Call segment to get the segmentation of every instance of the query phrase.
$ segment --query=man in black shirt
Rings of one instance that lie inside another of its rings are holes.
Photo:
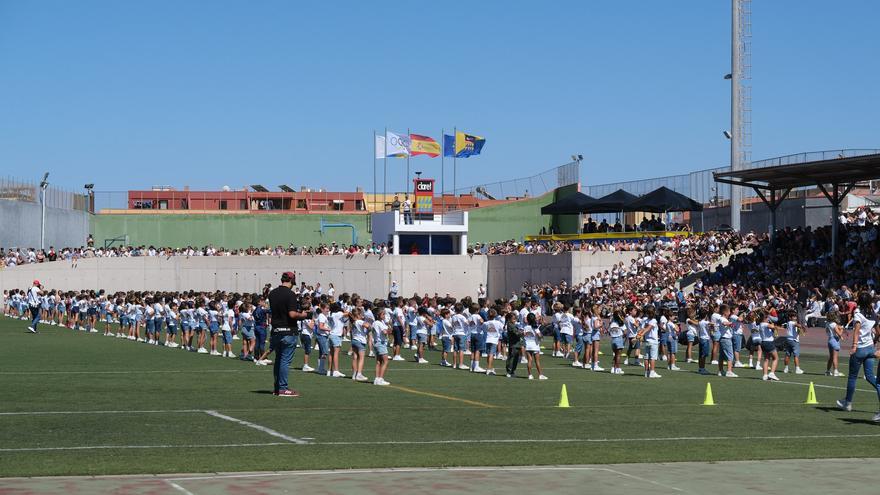
[[[298,322],[306,318],[308,314],[301,310],[299,298],[292,292],[292,287],[295,282],[295,274],[291,272],[284,272],[281,278],[281,285],[272,290],[268,296],[270,307],[272,328],[270,346],[277,353],[273,368],[274,382],[273,394],[280,397],[299,397],[298,391],[288,389],[288,374],[296,346],[296,341],[299,331]]]

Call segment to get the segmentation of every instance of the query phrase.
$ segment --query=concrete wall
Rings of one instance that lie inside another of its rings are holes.
[[[589,253],[585,252],[570,252],[556,255],[547,254],[497,256],[488,257],[487,287],[488,295],[492,299],[509,296],[513,290],[519,292],[524,282],[537,283],[549,282],[554,284],[564,280],[570,284],[582,282],[586,278],[608,269],[622,260],[628,267],[631,260],[642,254],[637,252],[610,253],[606,252]]]
[[[319,282],[325,287],[332,282],[339,292],[357,293],[368,298],[383,297],[387,294],[392,280],[398,280],[402,295],[423,294],[460,297],[469,295],[475,297],[480,284],[486,284],[490,298],[503,297],[520,290],[523,282],[578,282],[621,261],[627,263],[639,253],[584,253],[576,252],[557,255],[472,256],[394,256],[345,259],[341,256],[227,257],[180,257],[96,258],[80,260],[76,269],[64,261],[6,268],[0,272],[0,289],[27,288],[36,277],[47,287],[60,290],[104,289],[108,291],[151,290],[183,291],[187,290],[255,292],[268,283],[277,284],[282,272],[291,270],[296,272],[298,280],[311,284]]]
[[[40,247],[40,238],[41,209],[40,204],[22,201],[0,200],[0,245],[6,248],[13,247]],[[52,245],[57,248],[71,246],[83,246],[90,231],[90,214],[83,211],[58,209],[46,207],[45,245],[47,249]]]
[[[486,257],[439,256],[371,257],[346,259],[340,256],[230,257],[180,257],[96,258],[80,260],[76,269],[66,262],[47,263],[9,268],[0,271],[0,289],[28,288],[35,277],[47,287],[64,290],[103,289],[110,291],[147,290],[185,291],[190,290],[254,292],[260,290],[265,283],[277,284],[283,271],[295,270],[298,280],[311,284],[319,282],[325,287],[332,282],[339,292],[355,292],[371,298],[387,295],[392,280],[398,280],[402,294],[429,293],[476,294],[479,284],[485,283]]]
[[[554,196],[552,192],[533,199],[517,201],[512,203],[469,210],[469,225],[468,240],[470,244],[479,243],[497,242],[511,239],[522,240],[525,235],[536,234],[544,227],[549,228],[552,217],[548,215],[541,215],[540,208],[554,202]]]

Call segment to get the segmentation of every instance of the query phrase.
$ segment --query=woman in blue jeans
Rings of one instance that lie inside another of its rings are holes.
[[[858,297],[858,307],[853,316],[853,340],[850,352],[846,398],[837,401],[837,405],[841,410],[852,411],[852,401],[860,367],[864,366],[865,379],[876,389],[880,402],[880,387],[877,383],[874,370],[875,360],[874,336],[876,320],[869,319],[864,315],[869,315],[876,318],[871,308],[871,296],[866,292],[861,292]],[[880,422],[880,411],[872,417],[874,422]]]

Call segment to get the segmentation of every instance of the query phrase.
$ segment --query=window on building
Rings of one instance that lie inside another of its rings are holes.
[[[333,211],[342,211],[344,208],[344,201],[342,200],[333,200],[332,207]]]
[[[297,202],[297,209],[306,209],[307,207],[307,203],[305,199],[298,199]]]
[[[239,202],[239,210],[247,210],[248,208],[248,203],[246,199],[240,199]]]
[[[227,210],[228,208],[227,201],[225,200],[220,200],[219,205],[219,209],[222,210]]]
[[[355,209],[358,211],[362,211],[366,210],[364,202],[364,200],[359,199],[355,201]]]
[[[167,210],[168,208],[168,201],[166,200],[160,200],[159,203],[159,209],[163,210]]]

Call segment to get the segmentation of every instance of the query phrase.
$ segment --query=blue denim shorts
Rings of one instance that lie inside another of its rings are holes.
[[[416,339],[418,343],[422,343],[423,344],[427,342],[427,334],[419,334],[417,332],[416,336]]]
[[[471,352],[485,352],[485,344],[484,340],[482,336],[477,334],[473,334],[475,335],[471,335],[470,342],[470,348]]]
[[[676,353],[678,349],[678,343],[677,339],[674,334],[668,334],[665,344],[668,353]]]
[[[829,351],[840,351],[840,344],[838,340],[836,339],[829,339],[827,344],[828,346]]]
[[[149,333],[153,333],[154,329],[154,323],[152,319],[150,319],[146,321],[146,332]]]
[[[711,352],[711,341],[708,339],[704,339],[700,338],[699,341],[699,356],[703,358],[709,357]]]
[[[167,332],[171,335],[175,335],[176,333],[177,327],[174,325],[168,325],[167,330]]]
[[[456,352],[463,351],[465,348],[466,337],[462,335],[453,335],[454,341],[454,351]]]
[[[799,357],[799,351],[800,347],[799,342],[792,339],[785,339],[784,350],[787,355],[793,357]]]
[[[621,350],[625,348],[624,340],[622,336],[618,337],[613,337],[611,338],[611,342],[612,350]]]
[[[329,337],[329,341],[332,348],[337,348],[341,347],[342,343],[342,341],[341,336],[331,334]]]
[[[351,346],[353,350],[358,350],[359,352],[363,352],[367,345],[356,340],[352,340],[351,342]]]
[[[689,334],[686,334],[688,343],[693,343],[697,340],[696,335],[695,335],[688,333]]]
[[[765,354],[766,355],[768,355],[772,353],[777,351],[776,346],[774,341],[762,341],[760,345],[761,345],[761,348]]]
[[[374,344],[373,348],[375,353],[377,357],[380,356],[387,355],[388,353],[388,349],[386,344],[376,343],[378,344]]]
[[[734,356],[732,339],[728,338],[722,338],[719,342],[719,361],[725,361],[729,362],[733,361]]]
[[[241,334],[244,339],[251,340],[255,338],[255,335],[253,327],[247,326],[243,326],[245,327],[241,327]]]
[[[591,344],[592,340],[592,335],[591,331],[584,331],[582,335],[582,340],[585,345],[587,345]]]
[[[223,340],[223,344],[231,344],[232,342],[232,332],[229,330],[224,330],[222,333]]]
[[[643,351],[643,358],[651,360],[657,360],[658,356],[659,346],[659,341],[648,341],[646,340],[644,344]]]
[[[309,335],[304,333],[299,336],[300,344],[303,349],[305,355],[310,356],[313,346],[312,341],[312,337]],[[259,347],[259,342],[257,343],[258,347]]]
[[[565,334],[561,333],[559,335],[559,342],[563,344],[569,344],[573,341],[573,336],[569,334]]]
[[[449,338],[442,338],[442,344],[443,352],[450,352],[452,349],[452,340]]]
[[[219,332],[219,324],[216,322],[212,322],[210,325],[210,333],[213,335]]]
[[[487,356],[494,356],[497,352],[497,344],[491,343],[486,343],[485,346],[485,351]]]
[[[735,353],[739,353],[742,348],[742,338],[743,336],[739,334],[734,334],[732,339],[733,351]]]
[[[601,334],[598,330],[594,330],[591,335],[592,342],[597,343],[601,341]]]

